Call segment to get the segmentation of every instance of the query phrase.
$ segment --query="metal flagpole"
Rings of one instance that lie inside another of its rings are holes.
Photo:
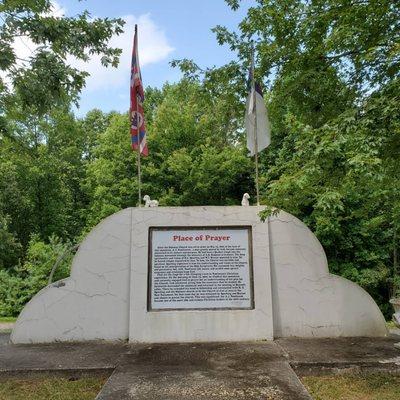
[[[137,150],[137,158],[138,180],[138,205],[140,208],[142,204],[141,193],[141,153],[140,149],[141,145],[140,140],[140,125],[141,119],[140,121],[139,106],[139,100],[138,96],[137,91],[135,91],[136,99],[136,117],[137,139],[138,143]],[[136,42],[135,45],[136,57],[136,61],[137,69],[139,69],[138,48],[138,31],[136,23],[135,26],[135,38]]]
[[[256,175],[255,179],[256,187],[256,194],[257,206],[261,205],[260,204],[259,193],[259,179],[258,156],[258,140],[257,135],[257,118],[256,95],[255,85],[254,66],[254,44],[252,47],[252,62],[251,66],[252,70],[252,87],[253,99],[254,121],[254,134],[255,156],[255,171]]]
[[[256,192],[257,206],[261,205],[260,204],[259,193],[259,177],[258,158],[258,149],[257,136],[257,132],[255,135],[255,152],[256,150],[255,158],[255,162],[256,182]],[[257,117],[255,114],[255,131],[257,131]]]
[[[140,137],[140,128],[139,123],[140,125],[140,119],[138,105],[139,100],[137,96],[136,99],[136,115],[137,135],[138,144],[137,151],[137,159],[138,179],[138,206],[141,207],[141,178],[141,166]]]

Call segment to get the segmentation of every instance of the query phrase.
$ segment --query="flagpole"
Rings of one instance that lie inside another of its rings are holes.
[[[141,207],[142,196],[141,195],[141,165],[140,144],[140,135],[139,124],[140,120],[139,113],[138,104],[138,100],[137,98],[136,105],[136,111],[137,131],[137,138],[138,142],[137,151],[137,160],[138,180],[138,206]]]
[[[259,175],[258,156],[258,152],[257,117],[256,94],[255,87],[254,64],[254,45],[252,45],[252,62],[251,66],[252,70],[252,90],[253,96],[254,118],[254,133],[255,155],[255,172],[256,178],[255,176],[256,190],[256,196],[257,206],[261,205],[260,204],[259,193]]]
[[[259,191],[259,177],[258,158],[258,151],[257,134],[255,134],[255,152],[256,150],[255,159],[255,163],[256,183],[256,194],[257,206],[260,206]],[[257,117],[255,114],[255,133],[257,130]]]
[[[136,95],[136,116],[137,138],[137,160],[138,182],[138,207],[141,207],[142,203],[141,188],[141,153],[140,149],[141,145],[140,138],[140,125],[139,104],[139,100],[137,94]],[[136,23],[135,26],[135,30],[136,46],[138,42],[138,29]],[[136,60],[137,64],[138,66],[139,64],[139,60]]]

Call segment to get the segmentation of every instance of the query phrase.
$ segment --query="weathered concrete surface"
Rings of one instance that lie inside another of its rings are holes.
[[[277,216],[269,217],[270,245],[274,325],[274,338],[285,337],[298,337],[311,338],[318,337],[387,336],[387,331],[384,318],[377,305],[369,294],[357,284],[341,277],[329,273],[328,264],[324,250],[317,238],[306,225],[295,217],[285,212],[281,212]]]
[[[45,287],[27,304],[16,322],[12,336],[13,343],[41,343],[58,341],[115,340],[129,338],[133,342],[231,341],[269,339],[283,337],[385,336],[387,332],[384,319],[378,307],[368,293],[354,283],[329,273],[326,257],[322,247],[315,236],[300,220],[283,211],[261,223],[258,213],[265,207],[180,207],[134,208],[123,210],[107,218],[94,228],[83,242],[74,258],[70,277]],[[151,226],[251,225],[253,234],[255,310],[204,310],[155,313],[147,313],[147,275],[148,229]]]
[[[301,384],[295,372],[301,375],[314,374],[327,374],[360,371],[384,371],[400,373],[400,351],[392,347],[399,337],[385,338],[284,339],[272,342],[226,343],[135,345],[102,342],[62,343],[35,345],[15,345],[8,343],[9,335],[0,334],[0,379],[12,375],[40,374],[44,372],[53,374],[72,373],[86,374],[113,373],[96,400],[154,399],[167,400],[218,400],[223,399],[256,400],[294,400],[311,399]]]
[[[273,320],[268,228],[268,224],[262,223],[257,213],[262,208],[252,207],[209,207],[163,207],[134,209],[132,213],[132,235],[130,309],[129,340],[134,343],[201,342],[265,340],[272,340],[274,335],[273,328]],[[178,227],[215,226],[251,226],[252,233],[254,295],[254,310],[211,310],[201,309],[195,311],[189,310],[171,310],[163,312],[148,312],[147,304],[148,298],[148,254],[149,228],[158,226]]]
[[[352,338],[336,338],[324,339],[318,338],[312,339],[290,338],[280,339],[274,342],[280,346],[294,370],[300,375],[322,375],[334,373],[339,373],[347,371],[372,371],[387,370],[393,372],[400,373],[400,350],[394,349],[394,343],[398,342],[398,337],[376,338],[354,337]]]
[[[82,343],[60,343],[36,345],[15,345],[8,343],[8,337],[5,335],[0,336],[0,363],[0,373],[15,373],[27,371],[55,371],[68,370],[72,371],[85,370],[111,370],[115,369],[122,354],[127,351],[127,345],[124,343],[88,342]]]
[[[47,343],[61,341],[124,340],[128,338],[130,263],[131,241],[130,241],[132,209],[125,209],[105,219],[92,230],[81,244],[73,260],[70,277],[47,286],[37,293],[24,308],[17,320],[12,333],[11,340],[15,343]]]
[[[396,328],[390,328],[389,330],[389,334],[392,336],[397,337],[398,341],[399,340],[400,334],[400,328],[394,327]]]
[[[269,343],[199,344],[178,344],[143,346],[135,346],[123,359],[98,396],[96,400],[123,400],[127,399],[140,400],[180,400],[220,400],[224,399],[251,400],[267,399],[274,400],[310,400],[311,398],[289,365],[278,346],[273,343]]]
[[[9,343],[10,337],[10,333],[6,332],[0,332],[0,346]]]

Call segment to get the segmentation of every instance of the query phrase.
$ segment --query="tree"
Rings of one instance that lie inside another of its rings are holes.
[[[24,262],[10,270],[4,270],[0,269],[0,316],[18,316],[25,304],[40,290],[47,285],[51,269],[60,254],[63,254],[69,246],[69,243],[64,243],[57,237],[51,236],[46,243],[42,241],[34,234],[29,242]],[[55,273],[54,280],[59,280],[65,278],[69,275],[70,264],[72,260],[72,254],[69,254],[61,263]]]
[[[183,80],[175,85],[165,85],[161,91],[147,88],[146,99],[151,98],[145,109],[148,132],[150,155],[142,160],[142,192],[158,199],[161,205],[206,205],[239,204],[243,193],[253,185],[250,179],[251,162],[242,146],[234,138],[235,130],[226,129],[225,108],[218,106],[226,100],[211,96],[198,82]],[[131,151],[128,134],[129,130],[129,123],[127,114],[116,114],[111,117],[108,128],[98,138],[98,143],[93,154],[94,158],[87,168],[86,190],[91,199],[88,224],[88,228],[113,212],[136,204],[137,186],[136,153]]]
[[[202,72],[193,61],[183,60],[176,62],[188,77],[202,77],[204,85],[219,85],[212,78],[229,70],[235,71],[231,81],[242,79],[242,88],[231,86],[244,104],[244,74],[249,65],[252,42],[256,50],[256,77],[268,87],[267,100],[272,126],[272,145],[261,156],[261,190],[264,204],[269,204],[263,217],[274,211],[274,207],[285,209],[302,219],[317,235],[326,250],[331,271],[356,281],[369,291],[388,316],[389,312],[387,301],[399,271],[393,255],[398,247],[399,202],[398,169],[400,157],[398,114],[399,104],[400,39],[399,4],[391,1],[353,0],[321,0],[300,2],[296,0],[257,0],[239,25],[239,32],[232,32],[221,26],[214,28],[219,43],[229,45],[239,56],[235,63]],[[227,4],[235,11],[240,6],[240,0],[226,0]]]
[[[313,94],[313,87],[308,87],[306,78],[316,81],[318,77],[329,76],[334,72],[346,82],[346,86],[354,86],[362,92],[370,86],[386,83],[399,76],[400,50],[398,44],[400,36],[399,17],[400,5],[390,0],[375,1],[367,0],[318,0],[301,2],[297,0],[257,0],[255,6],[249,8],[246,16],[239,25],[240,33],[230,32],[222,26],[217,26],[214,31],[220,44],[225,43],[238,52],[240,60],[246,60],[249,52],[249,40],[254,39],[257,51],[259,72],[262,77],[267,77],[272,71],[277,75],[291,75],[291,83],[294,83],[295,74],[297,70],[298,89],[302,86],[305,94]],[[240,6],[240,0],[227,0],[228,5],[235,10]],[[322,88],[325,83],[319,78]]]
[[[20,256],[22,255],[22,247],[17,238],[15,234],[9,231],[9,218],[4,217],[0,213],[0,270],[16,265]]]
[[[84,161],[82,157],[85,147],[85,138],[83,132],[79,129],[73,116],[66,109],[53,111],[47,118],[35,118],[29,117],[27,121],[16,124],[13,130],[13,137],[6,137],[0,140],[0,212],[9,218],[9,229],[16,234],[21,244],[26,247],[32,234],[36,233],[43,239],[55,234],[61,237],[71,239],[80,232],[82,225],[81,210],[86,204],[86,196],[79,187],[85,174]]]
[[[93,152],[93,159],[87,166],[87,176],[84,183],[85,192],[88,194],[90,200],[87,211],[87,230],[92,227],[105,217],[123,208],[135,205],[137,197],[136,160],[135,153],[131,150],[129,136],[129,120],[127,114],[114,114],[110,119],[105,131],[101,132],[97,138],[97,144]]]
[[[121,50],[108,47],[108,42],[112,35],[121,33],[124,22],[120,19],[109,19],[91,18],[90,14],[86,11],[76,17],[59,17],[53,13],[51,0],[3,0],[0,5],[0,17],[2,21],[0,28],[0,45],[1,49],[0,70],[4,72],[0,81],[0,96],[1,114],[9,113],[18,106],[22,107],[22,113],[29,109],[32,114],[43,115],[56,106],[64,105],[70,101],[77,101],[79,94],[85,83],[86,73],[70,66],[67,57],[74,57],[79,60],[87,61],[94,54],[101,55],[101,64],[116,66]],[[20,59],[14,48],[14,41],[18,38],[24,42],[28,39],[33,43],[32,54],[28,59]],[[2,127],[6,125],[3,118]]]
[[[305,222],[316,234],[322,243],[327,254],[331,271],[357,282],[371,293],[381,306],[387,316],[390,312],[388,299],[398,278],[393,258],[399,243],[396,234],[400,227],[400,187],[398,177],[400,170],[400,147],[399,80],[395,80],[370,97],[357,110],[351,109],[318,129],[300,123],[293,118],[292,131],[288,133],[288,140],[294,143],[295,151],[283,145],[279,151],[275,164],[267,172],[268,189],[264,196],[266,202],[293,213]]]
[[[0,3],[0,111],[0,231],[5,249],[0,261],[0,268],[11,268],[24,259],[26,250],[33,233],[44,240],[55,234],[71,241],[79,234],[85,222],[83,210],[87,205],[87,196],[80,186],[86,175],[85,165],[94,146],[93,138],[85,134],[69,111],[70,102],[76,102],[84,85],[87,74],[70,66],[71,58],[87,61],[93,55],[100,55],[102,64],[106,66],[116,66],[121,50],[108,47],[109,38],[122,32],[123,21],[119,19],[108,19],[92,18],[87,11],[72,18],[58,15],[50,0],[5,0]],[[23,60],[16,48],[17,41],[32,53]]]

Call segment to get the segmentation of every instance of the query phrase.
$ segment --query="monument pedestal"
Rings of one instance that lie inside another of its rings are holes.
[[[258,216],[251,207],[212,207],[160,208],[134,210],[133,216],[132,237],[130,315],[129,340],[133,342],[171,342],[269,340],[273,339],[273,323],[268,224],[260,223]]]
[[[62,341],[109,340],[128,340],[135,342],[247,341],[293,336],[302,337],[383,336],[387,333],[384,318],[372,298],[356,284],[329,273],[325,254],[319,242],[310,230],[298,219],[284,212],[261,223],[258,214],[264,207],[240,207],[180,207],[134,208],[123,210],[107,218],[92,230],[83,242],[74,258],[70,277],[45,287],[27,304],[17,320],[11,338],[13,343],[32,343]]]

